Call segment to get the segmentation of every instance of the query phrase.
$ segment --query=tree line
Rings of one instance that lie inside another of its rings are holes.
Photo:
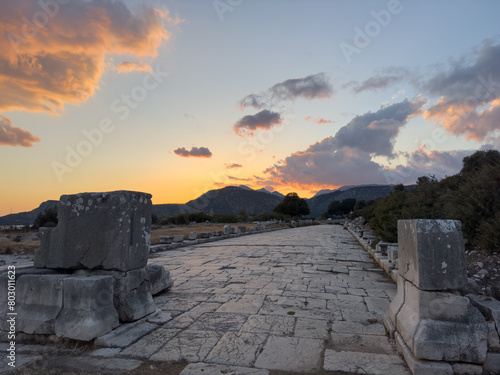
[[[416,187],[410,190],[401,185],[397,185],[389,195],[372,202],[365,207],[356,210],[351,214],[350,218],[362,216],[378,237],[389,242],[397,242],[397,221],[401,219],[453,219],[462,221],[462,230],[468,247],[488,252],[500,252],[500,153],[494,149],[487,151],[478,151],[463,159],[463,166],[460,172],[455,175],[439,180],[432,176],[423,176],[418,178]]]

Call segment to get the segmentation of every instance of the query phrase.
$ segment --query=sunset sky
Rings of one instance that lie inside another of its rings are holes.
[[[0,1],[0,215],[30,210],[46,200],[86,191],[136,190],[153,193],[153,203],[184,203],[211,189],[242,184],[258,189],[262,187],[285,194],[295,190],[301,197],[311,197],[319,190],[359,184],[414,183],[418,175],[433,174],[440,178],[460,171],[462,158],[478,149],[500,148],[500,1],[421,1],[217,0],[18,0]]]

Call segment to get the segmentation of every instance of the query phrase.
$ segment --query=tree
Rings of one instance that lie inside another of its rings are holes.
[[[57,208],[50,208],[52,209],[47,209],[43,212],[40,212],[37,216],[34,222],[34,225],[39,228],[42,227],[54,227],[57,225],[58,221],[57,212]]]
[[[306,201],[298,196],[296,192],[293,192],[286,195],[283,201],[274,208],[273,212],[279,213],[292,216],[300,216],[309,214],[310,210]]]
[[[326,212],[326,216],[335,216],[346,215],[350,213],[354,208],[356,204],[356,199],[352,198],[348,198],[338,202],[340,201],[334,201],[330,203]]]

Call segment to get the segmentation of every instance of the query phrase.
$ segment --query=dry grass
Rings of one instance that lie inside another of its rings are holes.
[[[33,255],[35,251],[40,247],[40,240],[35,241],[17,242],[12,239],[14,236],[8,235],[5,237],[0,237],[0,254],[8,255],[21,254],[29,255]],[[33,233],[28,233],[25,237],[33,235]]]
[[[200,233],[204,232],[223,231],[225,224],[201,223],[197,223],[197,224],[181,226],[179,225],[174,226],[174,225],[165,227],[153,226],[151,234],[151,245],[159,244],[159,236],[185,235],[184,236],[186,240],[190,232],[197,232],[199,237]],[[252,223],[238,224],[234,224],[234,223],[230,226],[235,226],[242,225],[248,229],[257,225]]]

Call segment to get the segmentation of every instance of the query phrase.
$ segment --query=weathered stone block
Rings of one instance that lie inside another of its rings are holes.
[[[213,231],[212,235],[215,237],[223,236],[222,235],[223,232],[221,231]]]
[[[63,306],[63,279],[69,276],[63,275],[23,275],[17,282],[16,291],[18,304],[17,327],[17,331],[32,334],[55,334],[55,320]]]
[[[63,308],[55,322],[55,332],[57,336],[65,337],[83,341],[89,341],[99,336],[106,334],[119,325],[118,314],[113,304],[113,276],[74,276],[63,279]]]
[[[449,363],[440,361],[429,361],[416,358],[411,351],[407,346],[399,334],[396,332],[395,334],[397,349],[403,356],[413,375],[453,375],[453,371],[452,367]]]
[[[149,275],[145,267],[140,269],[125,272],[119,271],[95,270],[77,270],[74,274],[93,276],[113,276],[113,304],[118,313],[121,322],[128,322],[140,319],[156,310],[156,308],[150,292]]]
[[[225,235],[229,235],[231,232],[231,226],[229,225],[224,225],[224,233]]]
[[[480,310],[489,320],[494,321],[498,330],[500,331],[500,301],[497,300],[491,297],[482,296],[478,296],[469,294],[467,296],[470,300],[472,304]]]
[[[145,268],[142,269],[129,271],[122,277],[115,277],[114,284],[114,305],[119,315],[120,322],[129,322],[137,320],[155,311],[156,307],[150,292],[149,275]]]
[[[399,244],[395,243],[390,243],[382,241],[381,241],[376,245],[376,249],[375,250],[382,253],[382,255],[387,256],[388,254],[388,247],[391,246],[396,246]]]
[[[174,236],[158,236],[160,244],[168,244],[172,243]]]
[[[188,240],[196,240],[197,238],[197,232],[190,232],[188,238]]]
[[[149,283],[149,291],[153,296],[167,289],[171,288],[174,284],[174,282],[170,276],[170,272],[160,265],[149,265],[145,268],[148,275]]]
[[[10,273],[6,270],[0,272],[0,316],[7,317],[8,309],[9,306],[8,303],[9,279],[13,277],[16,281],[20,279],[21,276],[26,275],[34,274],[39,275],[45,275],[54,274],[57,272],[53,270],[43,269],[38,269],[31,267],[17,267],[15,273]],[[8,331],[10,327],[6,319],[0,319],[0,331]],[[18,296],[15,301],[19,303],[20,301]],[[11,280],[11,284],[14,282]],[[18,311],[16,308],[16,312]]]
[[[454,373],[454,375],[482,375],[483,373],[482,366],[478,365],[469,364],[461,363],[456,363],[452,365],[452,366]]]
[[[397,293],[391,303],[389,307],[389,315],[390,319],[395,327],[397,327],[397,315],[400,311],[404,304],[405,300],[405,285],[406,281],[402,276],[398,274],[396,284],[397,282]]]
[[[466,273],[464,241],[462,235],[460,222],[453,220],[420,220],[398,220],[398,236],[399,250],[398,267],[400,273],[406,280],[410,281],[422,290],[455,290],[465,285],[467,280]]]
[[[500,374],[500,353],[488,352],[487,355],[486,359],[483,365],[483,369],[485,374]]]
[[[396,317],[396,328],[406,344],[417,358],[427,360],[468,362],[475,363],[482,363],[486,357],[487,347],[487,329],[486,322],[482,314],[473,306],[467,298],[450,293],[422,291],[417,288],[411,283],[406,281],[405,286],[404,303]],[[392,303],[390,310],[394,314]]]
[[[178,243],[184,241],[184,235],[175,235],[172,241],[175,243]]]
[[[40,246],[38,250],[36,250],[34,261],[34,266],[37,268],[44,268],[48,257],[50,252],[50,241],[52,232],[54,228],[47,227],[39,228]]]
[[[236,227],[230,227],[230,234],[238,234],[238,228]]]
[[[245,233],[246,231],[246,226],[238,226],[238,232],[241,233]]]
[[[35,254],[35,263],[38,267],[72,269],[82,268],[91,269],[102,269],[126,271],[146,267],[150,242],[151,214],[151,194],[127,191],[116,191],[104,193],[85,193],[73,195],[63,195],[60,200],[58,208],[58,225],[48,234],[42,234],[42,242],[41,251]]]
[[[398,254],[398,247],[393,246],[389,246],[388,249],[388,258],[391,263],[393,263],[397,264]]]
[[[210,237],[210,233],[206,232],[202,232],[201,234],[200,232],[200,238],[208,238]]]

